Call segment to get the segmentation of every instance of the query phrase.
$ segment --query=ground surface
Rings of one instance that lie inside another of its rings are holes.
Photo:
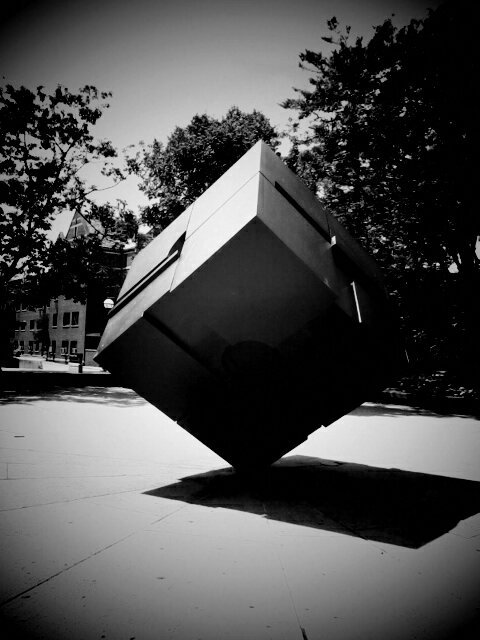
[[[270,470],[254,478],[238,478],[221,459],[128,389],[93,387],[47,394],[0,397],[1,453],[0,571],[3,630],[10,629],[11,637],[80,640],[99,638],[123,639],[242,640],[390,640],[454,638],[472,631],[480,602],[480,421],[467,417],[443,416],[396,406],[366,405],[326,429],[321,429]]]

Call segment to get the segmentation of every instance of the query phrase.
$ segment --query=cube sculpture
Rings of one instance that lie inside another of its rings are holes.
[[[369,398],[369,393],[385,386],[385,377],[391,367],[393,349],[388,304],[378,267],[266,144],[259,142],[154,240],[136,256],[109,319],[96,356],[97,362],[175,421],[236,468],[248,468],[271,463],[307,438],[316,428],[330,424]]]

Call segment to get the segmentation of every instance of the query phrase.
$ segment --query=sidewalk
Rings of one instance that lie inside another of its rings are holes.
[[[2,492],[0,519],[0,610],[5,638],[67,640],[198,640],[381,640],[477,638],[463,635],[477,621],[480,587],[480,422],[472,418],[447,417],[403,406],[366,404],[326,429],[320,429],[267,472],[249,480],[235,475],[225,462],[132,391],[125,389],[88,387],[0,399],[0,484]]]

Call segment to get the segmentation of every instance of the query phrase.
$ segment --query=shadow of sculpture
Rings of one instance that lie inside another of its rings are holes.
[[[247,476],[226,468],[186,477],[174,484],[145,492],[149,495],[200,505],[233,509],[258,514],[272,519],[411,548],[419,548],[454,528],[459,521],[480,512],[480,483],[472,481],[358,464],[325,460],[304,456],[289,456],[261,472]]]

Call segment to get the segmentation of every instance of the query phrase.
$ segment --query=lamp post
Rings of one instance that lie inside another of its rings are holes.
[[[110,298],[106,298],[103,302],[104,308],[108,311],[113,308],[114,304],[114,301]]]
[[[107,314],[114,306],[114,300],[108,297],[103,301],[103,304],[104,308],[107,312]],[[104,369],[103,369],[104,371],[106,370]]]

